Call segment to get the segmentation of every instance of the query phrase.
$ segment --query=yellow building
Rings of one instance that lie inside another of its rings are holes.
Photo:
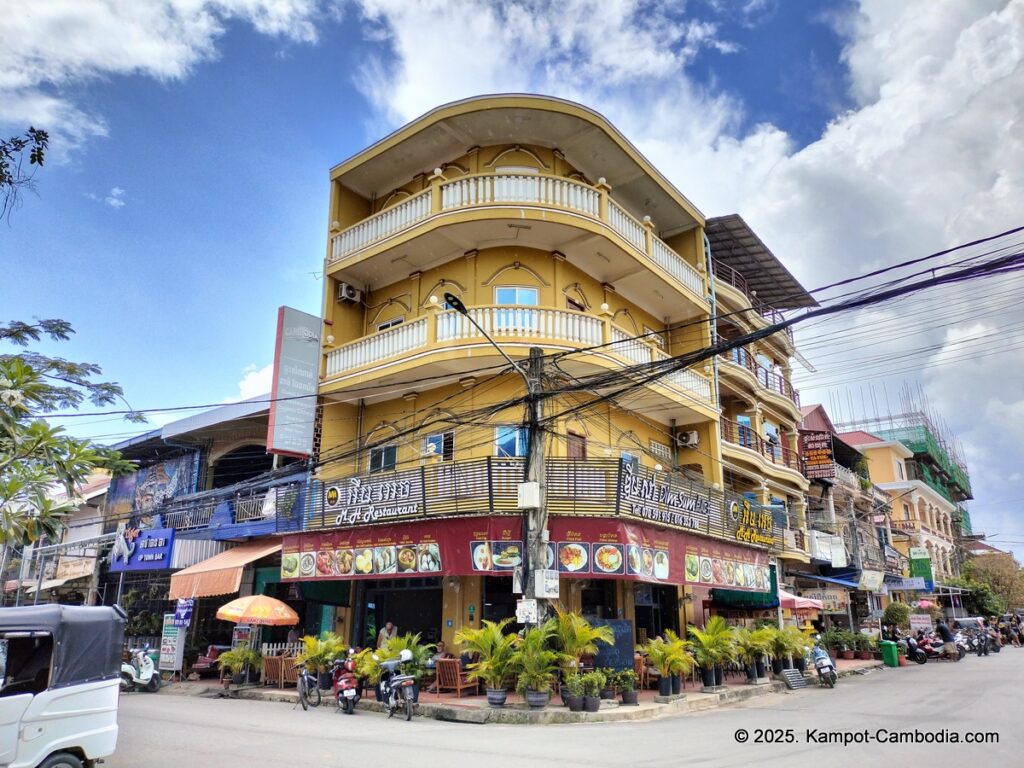
[[[802,496],[807,484],[793,464],[798,412],[787,374],[793,341],[781,332],[757,349],[779,366],[766,378],[741,372],[722,391],[722,405],[732,420],[749,411],[758,436],[771,423],[780,429],[772,444],[752,452],[735,433],[723,443],[715,361],[650,376],[650,365],[711,346],[720,330],[712,320],[716,302],[702,214],[603,117],[578,104],[534,96],[493,96],[453,103],[432,111],[332,169],[324,297],[318,475],[323,489],[304,534],[285,538],[283,565],[285,579],[352,582],[352,600],[338,612],[338,627],[355,643],[366,644],[385,621],[450,642],[459,626],[515,615],[517,567],[559,570],[559,600],[595,618],[634,622],[637,640],[700,620],[712,588],[763,595],[769,590],[772,557],[804,557]],[[476,326],[482,326],[506,354],[525,365],[532,347],[540,350],[545,396],[543,403],[550,541],[542,563],[524,563],[523,518],[517,494],[527,450],[523,406],[524,382]],[[735,328],[759,328],[772,319],[750,305],[750,293],[722,288]],[[782,498],[794,530],[759,505]],[[455,295],[468,310],[464,316],[444,299]]]

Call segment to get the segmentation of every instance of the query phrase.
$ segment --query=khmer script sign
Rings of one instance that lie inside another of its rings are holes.
[[[620,490],[622,511],[627,514],[650,521],[687,529],[699,529],[706,521],[711,509],[710,497],[690,489],[672,485],[668,477],[664,479],[631,469],[627,465],[623,465]]]
[[[338,527],[357,525],[417,517],[425,511],[425,506],[421,473],[417,471],[391,474],[377,478],[373,476],[349,478],[347,482],[326,486],[324,501],[328,524]]]

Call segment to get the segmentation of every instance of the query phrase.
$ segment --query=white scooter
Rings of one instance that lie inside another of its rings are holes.
[[[833,689],[838,679],[834,663],[826,651],[818,645],[812,649],[811,654],[818,677],[819,686],[826,686]]]
[[[161,676],[149,654],[149,645],[131,651],[131,663],[121,663],[121,690],[127,692],[138,689],[150,692],[157,692],[161,684]]]

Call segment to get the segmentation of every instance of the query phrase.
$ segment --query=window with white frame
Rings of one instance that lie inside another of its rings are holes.
[[[539,302],[539,292],[537,288],[533,287],[511,286],[499,286],[495,288],[495,303],[502,305],[531,306],[537,306]]]
[[[506,458],[527,456],[528,437],[526,428],[515,426],[500,426],[495,428],[495,452],[497,456]]]
[[[396,318],[377,324],[377,331],[379,332],[400,325],[404,322],[404,316]]]
[[[904,466],[902,461],[896,460],[895,464],[896,464],[897,475],[899,480],[904,480],[905,478]]]
[[[425,438],[425,450],[429,455],[440,456],[443,461],[452,461],[454,457],[454,433],[450,431],[446,432],[430,435]]]
[[[375,473],[395,470],[397,463],[397,446],[393,445],[388,445],[370,449],[369,473]]]

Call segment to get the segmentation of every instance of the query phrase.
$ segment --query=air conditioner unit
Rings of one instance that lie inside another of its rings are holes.
[[[697,431],[688,431],[679,433],[676,437],[677,443],[680,447],[696,447],[699,443],[699,435]]]
[[[338,284],[337,295],[337,301],[340,303],[359,303],[361,300],[361,291],[348,283],[342,282]]]

